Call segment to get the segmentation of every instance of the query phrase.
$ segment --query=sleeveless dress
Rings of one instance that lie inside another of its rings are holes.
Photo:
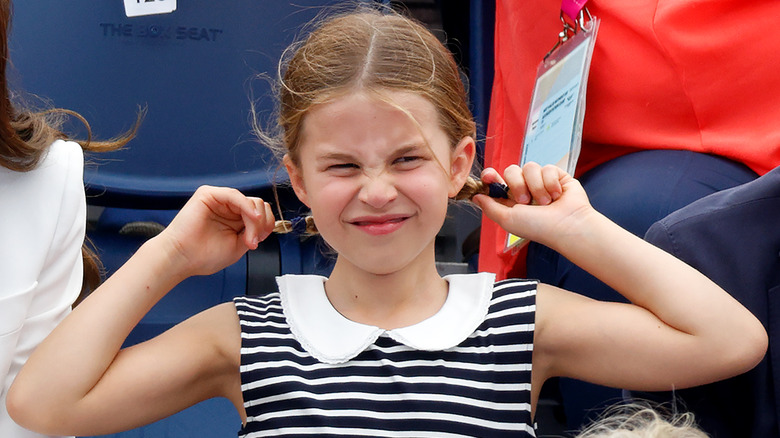
[[[280,291],[262,296],[242,296],[234,299],[242,330],[241,365],[242,391],[248,421],[239,433],[239,437],[282,436],[468,437],[535,436],[531,418],[531,368],[534,329],[536,281],[510,280],[494,283],[494,274],[448,275],[449,293],[446,301],[437,314],[417,324],[399,329],[387,330],[351,321],[339,314],[328,301],[324,288],[325,277],[309,275],[288,275],[277,278]]]

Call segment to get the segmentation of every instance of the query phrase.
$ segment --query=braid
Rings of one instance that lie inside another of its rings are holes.
[[[454,200],[470,200],[477,194],[486,194],[486,185],[480,180],[472,177],[468,177],[464,185],[460,191],[455,197]]]
[[[457,200],[471,200],[476,194],[483,194],[495,198],[501,198],[505,199],[508,198],[508,189],[505,185],[497,183],[486,184],[480,180],[472,177],[468,177],[463,187],[454,199]]]
[[[279,220],[275,222],[273,232],[278,234],[295,233],[301,235],[312,235],[319,234],[316,225],[312,216],[299,216],[290,220]]]

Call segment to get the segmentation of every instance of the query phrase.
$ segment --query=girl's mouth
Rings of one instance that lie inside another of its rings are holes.
[[[389,216],[385,217],[372,217],[358,218],[350,222],[361,230],[371,235],[382,235],[389,234],[401,228],[409,216]]]

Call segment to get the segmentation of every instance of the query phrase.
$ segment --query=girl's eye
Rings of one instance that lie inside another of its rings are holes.
[[[359,168],[357,164],[353,163],[339,163],[337,164],[332,164],[327,166],[326,170],[329,171],[339,173],[345,173],[350,172]]]
[[[419,156],[404,156],[399,158],[397,158],[393,163],[397,164],[404,166],[410,166],[416,164],[423,159]]]

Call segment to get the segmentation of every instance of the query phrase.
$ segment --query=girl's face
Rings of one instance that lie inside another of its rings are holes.
[[[295,193],[311,210],[321,235],[339,254],[339,263],[347,262],[362,270],[376,274],[394,273],[414,262],[433,263],[434,254],[433,242],[445,219],[449,198],[458,193],[470,171],[475,151],[474,140],[466,137],[453,149],[439,123],[435,107],[427,99],[412,93],[397,91],[384,93],[397,107],[362,93],[353,93],[313,108],[304,119],[297,167],[287,156],[285,162]]]

